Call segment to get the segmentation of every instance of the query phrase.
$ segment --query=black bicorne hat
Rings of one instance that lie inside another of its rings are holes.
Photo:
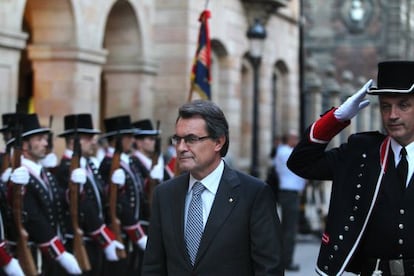
[[[1,127],[0,132],[9,131],[14,117],[15,113],[4,113],[6,114],[2,114],[2,129]]]
[[[379,63],[378,66],[377,87],[372,87],[367,89],[367,94],[374,95],[399,94],[408,94],[414,92],[414,61],[385,61]]]
[[[138,129],[135,133],[136,138],[137,137],[144,136],[155,136],[159,134],[161,132],[158,130],[154,129],[153,125],[150,119],[144,119],[133,123],[133,126]]]
[[[106,132],[106,133],[101,136],[102,137],[110,137],[118,134],[134,134],[137,130],[132,126],[130,116],[128,115],[121,115],[123,116],[118,116],[104,119],[104,124]]]
[[[75,132],[83,134],[97,134],[101,133],[98,129],[94,129],[93,126],[92,118],[91,114],[84,113],[86,114],[74,114],[66,115],[64,118],[64,132],[58,135],[60,137],[64,137],[75,133]]]
[[[50,133],[50,129],[48,128],[42,127],[39,122],[38,117],[36,113],[32,113],[34,114],[15,114],[13,119],[17,121],[12,123],[15,124],[19,124],[21,127],[21,138],[23,138],[31,136],[37,134],[43,134]],[[15,137],[13,137],[6,143],[8,144],[12,143],[15,141]]]

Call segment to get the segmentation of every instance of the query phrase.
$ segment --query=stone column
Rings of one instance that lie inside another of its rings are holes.
[[[354,78],[353,74],[351,71],[345,70],[342,75],[342,82],[343,80],[342,87],[342,99],[341,103],[343,103],[347,98],[351,96],[356,92],[352,82]],[[357,116],[351,119],[351,124],[347,127],[341,132],[341,142],[346,142],[346,141],[349,136],[357,131],[357,120],[358,114]]]
[[[21,56],[21,50],[25,48],[28,35],[22,32],[15,32],[3,30],[0,30],[0,101],[0,109],[1,113],[11,112],[15,111],[18,95],[19,63]]]
[[[135,64],[113,64],[104,66],[104,84],[105,96],[106,98],[104,103],[105,117],[117,116],[118,115],[130,113],[132,120],[137,120],[147,118],[154,119],[154,120],[159,118],[154,118],[154,99],[156,99],[156,92],[154,88],[153,81],[156,71],[156,64],[148,60],[142,60]]]
[[[63,129],[63,118],[65,114],[82,113],[84,112],[92,114],[95,126],[100,127],[99,121],[100,107],[100,91],[102,64],[105,62],[107,51],[100,49],[87,49],[35,45],[28,46],[28,55],[31,60],[33,65],[34,99],[34,108],[42,124],[47,125],[47,121],[50,115],[54,115],[53,130],[59,134]],[[57,151],[62,150],[63,142],[56,144]]]
[[[338,83],[335,78],[335,68],[332,66],[334,65],[330,65],[326,68],[325,72],[324,89],[328,98],[328,102],[330,107],[337,107],[341,104],[340,95],[340,87]],[[331,140],[330,145],[331,146],[339,146],[340,142],[340,138],[338,134]]]
[[[322,83],[320,78],[315,70],[316,66],[316,62],[312,59],[308,59],[305,69],[305,91],[306,95],[305,104],[305,109],[306,114],[305,118],[309,118],[305,123],[305,125],[309,125],[319,118],[321,114],[322,110],[322,93],[321,89]]]
[[[357,126],[357,131],[359,132],[372,130],[371,125],[371,114],[370,105],[369,105],[359,112],[356,118],[358,123]],[[356,89],[355,94],[367,81],[368,80],[364,77],[360,76],[357,80],[358,87]],[[371,101],[372,96],[366,96],[366,100],[367,99]]]

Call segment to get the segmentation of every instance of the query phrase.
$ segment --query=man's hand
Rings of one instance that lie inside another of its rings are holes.
[[[74,184],[75,183],[82,185],[86,183],[87,179],[86,173],[85,169],[81,168],[77,168],[73,170],[71,174],[71,180]]]
[[[56,258],[57,262],[70,274],[81,274],[82,272],[82,270],[80,268],[78,263],[73,255],[65,251],[63,253]]]
[[[17,259],[13,258],[12,258],[10,262],[4,266],[3,265],[3,269],[6,275],[20,276],[24,276],[25,275]]]
[[[357,92],[346,100],[343,104],[339,106],[337,110],[334,111],[334,115],[336,119],[342,122],[352,119],[359,111],[369,105],[369,100],[365,99],[366,93],[368,88],[371,87],[373,81],[371,79]]]
[[[125,184],[126,176],[124,170],[119,168],[114,171],[111,177],[111,181],[115,184],[120,185],[121,187]]]
[[[118,261],[119,259],[118,255],[117,254],[117,250],[123,250],[125,249],[124,245],[119,242],[115,240],[114,240],[110,242],[104,249],[105,256],[108,261]]]
[[[26,167],[24,167],[22,166],[17,168],[12,172],[11,177],[11,182],[15,183],[13,184],[25,185],[29,183],[30,177],[28,170]]]

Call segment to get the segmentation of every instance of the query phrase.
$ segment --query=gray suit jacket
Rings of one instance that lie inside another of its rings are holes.
[[[184,213],[185,199],[188,188],[189,174],[181,175],[158,186],[154,192],[148,242],[144,257],[143,275],[171,275],[184,276],[188,275],[207,276],[280,275],[284,275],[281,254],[281,234],[280,223],[276,209],[276,203],[270,187],[258,179],[231,169],[226,165],[224,170],[214,202],[207,221],[194,267],[192,267],[186,249],[184,237]]]

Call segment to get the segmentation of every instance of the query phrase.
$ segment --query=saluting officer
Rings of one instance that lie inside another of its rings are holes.
[[[141,214],[142,184],[139,173],[134,170],[134,166],[131,166],[131,160],[130,156],[132,152],[133,134],[137,131],[133,128],[129,115],[108,118],[104,120],[106,132],[102,137],[107,139],[110,146],[105,157],[102,161],[99,169],[106,185],[111,181],[119,186],[117,194],[118,217],[120,220],[123,231],[127,234],[128,242],[133,246],[128,255],[128,268],[126,274],[139,275],[140,269],[142,251],[146,246],[147,237],[141,225]],[[116,142],[121,147],[117,149],[120,153],[120,167],[123,174],[118,174],[116,170],[111,174],[111,167],[115,150]],[[125,267],[119,267],[117,271],[118,273]]]
[[[324,230],[316,271],[322,275],[340,275],[344,270],[363,275],[414,275],[414,186],[413,182],[414,160],[414,61],[385,61],[378,64],[377,87],[371,87],[372,80],[366,83],[362,88],[337,108],[332,109],[311,125],[291,155],[288,164],[291,170],[302,177],[310,179],[333,180],[330,203],[325,232]],[[356,133],[350,136],[347,142],[336,148],[326,150],[329,141],[344,128],[349,125],[352,118],[369,103],[365,98],[366,94],[378,96],[380,112],[385,133],[375,132]]]
[[[81,196],[79,197],[80,225],[84,233],[84,242],[92,269],[87,275],[101,275],[103,267],[103,252],[107,261],[118,261],[119,259],[116,253],[116,249],[124,249],[124,246],[115,239],[114,233],[105,225],[104,206],[105,201],[103,188],[103,181],[94,162],[92,160],[94,152],[95,141],[94,137],[101,132],[97,129],[93,128],[92,118],[91,114],[81,113],[83,114],[72,114],[64,116],[64,132],[58,135],[65,139],[66,148],[58,169],[57,177],[60,183],[64,183],[66,188],[71,174],[70,170],[72,158],[74,151],[75,137],[79,141],[81,150],[80,167],[85,174],[85,183],[81,183]],[[73,233],[68,235],[68,241],[72,242]]]

